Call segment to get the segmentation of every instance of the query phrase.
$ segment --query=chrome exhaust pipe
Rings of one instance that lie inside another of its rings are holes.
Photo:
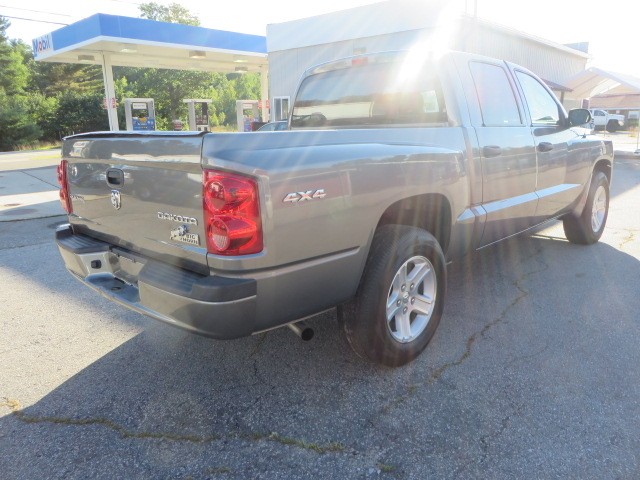
[[[306,325],[303,321],[300,321],[286,325],[298,336],[304,341],[308,341],[312,339],[314,335],[314,330]]]

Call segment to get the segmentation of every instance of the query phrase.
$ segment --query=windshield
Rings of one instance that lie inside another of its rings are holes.
[[[291,128],[354,127],[390,125],[423,124],[443,123],[447,121],[446,111],[439,82],[431,66],[421,69],[419,73],[408,79],[399,77],[400,68],[398,62],[363,65],[316,74],[306,78],[301,85],[293,108]]]

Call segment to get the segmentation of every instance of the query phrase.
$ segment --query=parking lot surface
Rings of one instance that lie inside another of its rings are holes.
[[[589,247],[568,244],[557,221],[536,234],[521,236],[484,250],[450,266],[445,314],[434,338],[424,354],[407,367],[393,369],[371,366],[353,355],[337,326],[334,311],[316,317],[309,322],[317,331],[314,340],[304,344],[286,328],[226,343],[195,336],[159,323],[108,302],[71,278],[65,270],[53,241],[53,230],[65,217],[0,223],[0,472],[3,479],[62,478],[222,478],[226,479],[373,478],[421,479],[430,478],[640,478],[640,222],[640,160],[627,159],[616,163],[608,226],[600,243]]]

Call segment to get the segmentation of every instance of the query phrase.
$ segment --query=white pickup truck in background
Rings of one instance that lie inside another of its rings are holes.
[[[591,109],[590,112],[592,116],[595,130],[606,130],[610,132],[614,132],[625,126],[625,118],[623,115],[611,114],[603,110],[597,109]]]

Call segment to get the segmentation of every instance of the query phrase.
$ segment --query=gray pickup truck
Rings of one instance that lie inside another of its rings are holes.
[[[61,202],[69,214],[69,223],[56,231],[58,247],[68,270],[82,282],[113,301],[154,318],[217,339],[237,338],[288,325],[300,332],[300,320],[338,305],[338,319],[356,353],[372,361],[393,366],[405,364],[419,355],[434,334],[444,309],[447,264],[463,255],[560,217],[568,239],[575,244],[591,244],[599,240],[606,224],[613,157],[612,143],[592,137],[581,126],[592,120],[587,110],[566,111],[545,85],[532,72],[504,61],[453,51],[438,57],[412,52],[397,52],[353,57],[311,68],[301,79],[287,131],[238,134],[198,133],[91,133],[65,138],[59,172]]]

